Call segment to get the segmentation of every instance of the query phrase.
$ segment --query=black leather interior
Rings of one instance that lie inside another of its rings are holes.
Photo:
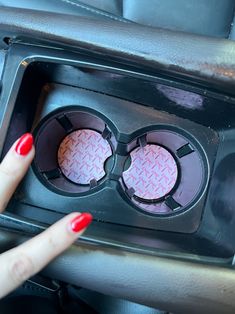
[[[235,3],[233,0],[200,0],[196,1],[192,0],[164,0],[166,1],[156,0],[147,1],[141,0],[84,0],[80,1],[74,0],[48,0],[39,1],[21,0],[19,1],[1,0],[0,5],[39,10],[83,16],[91,16],[103,19],[110,19],[124,21],[131,21],[148,26],[168,29],[174,31],[179,31],[196,34],[224,38],[234,39],[233,21],[234,17]]]
[[[0,11],[0,23],[2,38],[11,37],[13,41],[18,42],[24,41],[26,37],[30,39],[32,43],[40,43],[42,39],[51,42],[59,47],[68,45],[76,50],[110,54],[113,59],[117,60],[128,59],[129,64],[133,64],[145,66],[146,71],[157,69],[173,76],[176,74],[185,78],[190,77],[198,81],[207,83],[212,87],[227,90],[232,93],[234,92],[233,84],[235,75],[234,60],[235,54],[233,41],[180,33],[166,30],[149,28],[143,25],[122,23],[111,20],[107,20],[103,21],[72,16],[48,13],[43,14],[39,11],[24,10],[20,9],[6,8],[2,7]],[[182,49],[182,42],[184,42],[184,49]],[[61,20],[65,21],[61,26]],[[97,34],[102,34],[102,36],[97,36]],[[2,47],[6,46],[2,42]]]
[[[85,18],[58,14],[53,14],[48,12],[43,14],[39,11],[25,10],[1,7],[0,10],[0,25],[2,38],[10,37],[15,42],[23,41],[28,37],[32,43],[38,43],[44,41],[50,41],[57,46],[64,47],[67,45],[77,50],[88,51],[92,54],[93,51],[106,54],[110,58],[118,60],[124,60],[128,64],[142,65],[149,71],[153,70],[164,71],[171,76],[180,73],[180,76],[194,78],[198,81],[205,82],[214,88],[223,88],[224,91],[229,89],[232,94],[234,91],[234,79],[235,75],[234,60],[234,42],[228,40],[211,38],[152,28],[136,24],[121,23],[113,20],[107,20],[103,21]],[[66,21],[61,29],[61,20]],[[49,20],[53,28],[48,27]],[[102,36],[97,36],[97,34],[102,34]]]
[[[0,0],[0,6],[4,6],[18,8],[37,10],[48,12],[60,13],[73,15],[78,16],[83,16],[97,18],[102,20],[107,19],[124,22],[129,22],[120,16],[117,16],[113,14],[88,5],[83,4],[78,1],[62,0],[44,0],[40,1],[34,0],[22,0],[18,1],[4,0]],[[115,7],[108,5],[113,2],[107,0],[104,4],[106,5],[103,7],[109,9],[109,11],[113,11]]]
[[[175,31],[179,31],[217,37],[229,38],[233,36],[232,27],[232,23],[234,15],[235,3],[233,0],[209,0],[211,1],[203,0],[163,0],[153,0],[149,1],[139,0],[114,0],[110,1],[90,0],[82,0],[81,2],[88,4],[117,15],[120,15],[127,19],[141,24],[168,29]]]
[[[190,33],[194,33],[204,35],[228,38],[230,31],[231,23],[233,19],[235,4],[234,0],[196,0],[163,0],[165,1],[157,0],[146,1],[138,0],[129,0],[124,2],[124,16],[127,18],[142,24],[169,29],[176,31],[182,31]]]

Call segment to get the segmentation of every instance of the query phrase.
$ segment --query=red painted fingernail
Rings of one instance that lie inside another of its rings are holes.
[[[70,223],[71,230],[76,233],[82,230],[88,226],[91,222],[93,218],[91,214],[89,213],[82,213],[74,218]]]
[[[33,137],[30,133],[26,133],[20,138],[15,148],[15,151],[20,155],[24,156],[28,154],[32,148],[33,144]]]

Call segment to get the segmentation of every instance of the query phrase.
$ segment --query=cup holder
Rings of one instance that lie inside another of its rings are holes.
[[[198,149],[194,144],[181,134],[168,130],[160,130],[147,133],[137,138],[128,145],[128,155],[126,159],[120,183],[126,194],[133,204],[143,211],[152,214],[170,214],[183,209],[196,200],[198,194],[202,187],[206,177],[206,167],[204,167],[203,161]]]
[[[121,187],[119,191],[124,198],[136,208],[148,214],[157,215],[171,214],[185,210],[199,199],[203,188],[206,184],[207,178],[207,165],[202,150],[196,141],[179,130],[160,129],[143,134],[128,144],[118,144],[111,130],[101,118],[89,112],[85,112],[77,108],[65,108],[52,112],[41,121],[35,131],[35,140],[36,154],[33,165],[36,174],[43,184],[55,192],[70,196],[83,193],[92,193],[97,189],[102,189],[102,183],[109,179],[119,180]],[[119,154],[119,162],[114,164],[115,159],[121,146],[125,148],[125,156]],[[115,172],[115,179],[112,172],[113,168]]]
[[[169,151],[163,147],[155,144],[147,144],[143,147],[137,147],[130,152],[130,166],[123,174],[123,179],[127,188],[135,190],[135,197],[144,202],[151,202],[160,200],[170,193],[176,184],[178,176],[178,168],[175,159]]]
[[[76,110],[65,109],[65,110],[53,113],[43,119],[35,131],[35,140],[36,154],[33,167],[37,175],[44,184],[59,193],[83,193],[95,188],[107,179],[108,174],[113,166],[114,158],[113,153],[116,147],[116,141],[112,133],[103,120],[89,113]]]

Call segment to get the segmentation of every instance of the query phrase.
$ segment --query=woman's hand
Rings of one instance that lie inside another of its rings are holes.
[[[54,258],[66,249],[83,233],[85,229],[92,221],[92,216],[87,213],[80,214],[78,213],[71,213],[37,236],[15,248],[8,251],[0,255],[0,264],[1,268],[0,277],[0,298],[12,291],[30,277],[39,271]],[[31,134],[25,134],[13,145],[0,165],[0,213],[4,210],[17,186],[27,171],[33,159],[35,153],[33,145],[33,138]]]

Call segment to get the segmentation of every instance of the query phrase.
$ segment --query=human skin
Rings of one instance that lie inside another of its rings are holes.
[[[1,267],[0,280],[0,299],[19,286],[26,280],[41,270],[53,259],[69,247],[85,230],[92,220],[92,216],[88,213],[83,213],[73,212],[57,222],[46,230],[28,241],[4,253],[0,254],[0,263]],[[12,195],[20,182],[26,173],[34,157],[35,151],[33,144],[33,138],[31,134],[27,133],[15,142],[3,160],[0,165],[0,213],[4,211]]]

